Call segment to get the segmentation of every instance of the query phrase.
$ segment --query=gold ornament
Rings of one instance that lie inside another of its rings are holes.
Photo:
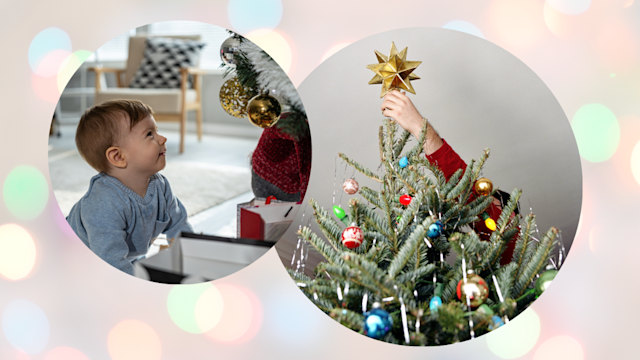
[[[493,189],[493,185],[491,181],[488,179],[483,177],[478,179],[477,180],[474,186],[475,193],[476,192],[479,196],[489,195],[491,194]]]
[[[406,61],[407,46],[399,54],[394,43],[392,42],[390,53],[388,57],[375,50],[378,64],[371,64],[366,66],[376,74],[369,82],[369,84],[382,84],[381,98],[388,92],[394,89],[402,89],[416,94],[409,80],[415,80],[420,78],[412,72],[421,64],[421,61]]]
[[[465,283],[464,279],[461,279],[458,284],[456,290],[458,298],[464,303],[469,299],[469,304],[472,308],[476,308],[485,302],[489,294],[489,289],[487,284],[482,277],[475,274],[468,274]]]
[[[281,107],[277,99],[267,94],[261,94],[252,98],[249,102],[247,109],[248,118],[252,124],[262,128],[265,128],[273,126],[279,118],[281,111]]]
[[[219,96],[222,108],[230,115],[238,118],[242,118],[247,115],[247,105],[252,96],[255,94],[252,89],[243,86],[239,81],[237,77],[234,77],[224,82],[220,89]]]

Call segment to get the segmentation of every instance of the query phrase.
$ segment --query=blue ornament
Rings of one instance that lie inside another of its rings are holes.
[[[432,297],[429,304],[430,311],[433,313],[437,313],[438,309],[438,308],[442,306],[442,301],[440,297],[436,295],[437,296]]]
[[[443,228],[443,227],[442,223],[438,220],[430,225],[427,232],[427,236],[430,238],[436,238],[440,236],[442,232]]]
[[[391,328],[392,324],[392,320],[390,314],[386,311],[379,308],[375,308],[365,313],[364,328],[365,335],[372,338],[379,339],[383,337]]]
[[[490,331],[494,330],[498,328],[503,325],[504,325],[504,322],[502,318],[496,315],[493,315],[491,319],[491,323],[488,327]]]
[[[408,164],[409,162],[407,157],[405,156],[399,160],[399,164],[400,168],[405,168]]]

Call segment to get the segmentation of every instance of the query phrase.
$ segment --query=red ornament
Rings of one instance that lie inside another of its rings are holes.
[[[355,226],[351,226],[344,229],[341,236],[341,240],[344,246],[350,249],[358,248],[362,243],[364,239],[363,231],[359,227]]]
[[[400,196],[399,201],[402,205],[408,206],[410,203],[412,199],[413,198],[409,195],[405,194],[405,195]]]

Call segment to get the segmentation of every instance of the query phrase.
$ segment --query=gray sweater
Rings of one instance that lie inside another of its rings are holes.
[[[161,233],[166,234],[167,238],[175,238],[183,231],[193,231],[187,220],[187,214],[183,205],[173,194],[166,178],[160,174],[155,174],[151,178],[144,198],[139,195],[115,178],[104,173],[100,173],[91,179],[88,191],[73,207],[67,217],[67,221],[78,236],[91,250],[109,264],[129,274],[133,274],[133,262],[147,252],[151,241]]]

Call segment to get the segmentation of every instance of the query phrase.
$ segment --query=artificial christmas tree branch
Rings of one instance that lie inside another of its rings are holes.
[[[405,241],[400,250],[393,260],[389,266],[388,271],[389,276],[394,277],[398,275],[398,274],[404,267],[421,242],[425,235],[426,231],[425,227],[420,223],[414,230]],[[426,219],[425,222],[427,221],[430,223],[430,219]]]
[[[437,268],[437,266],[433,264],[428,264],[415,269],[404,272],[396,277],[397,283],[415,283],[418,279],[427,277],[434,272]]]
[[[354,207],[368,219],[372,227],[377,231],[382,234],[388,237],[391,236],[392,230],[390,224],[386,223],[385,219],[381,218],[376,211],[371,209],[364,205],[356,201],[352,202],[352,207]]]
[[[501,268],[496,271],[496,277],[498,285],[502,294],[502,298],[511,298],[511,292],[515,280],[514,275],[517,269],[517,264],[512,262]]]
[[[408,131],[404,130],[396,143],[394,144],[393,149],[393,158],[399,158],[401,153],[405,146],[411,135]]]
[[[449,180],[442,186],[442,192],[444,197],[446,198],[447,196],[459,182],[460,179],[463,173],[463,169],[457,169],[451,176]]]
[[[551,227],[538,245],[531,261],[526,264],[524,270],[516,282],[515,287],[515,293],[518,296],[522,295],[528,284],[531,284],[535,277],[544,267],[548,260],[551,250],[556,244],[556,239],[558,235],[558,231],[555,227]]]
[[[469,164],[466,168],[460,180],[448,193],[444,194],[447,200],[458,199],[458,202],[464,203],[468,197],[463,197],[463,192],[467,193],[465,190],[472,188],[472,178],[474,175],[473,169],[475,164],[475,160],[471,160]]]
[[[514,189],[510,195],[509,201],[507,203],[503,208],[500,216],[497,222],[497,227],[499,232],[503,234],[507,227],[508,223],[510,223],[511,214],[512,215],[516,209],[517,205],[522,193],[522,191],[518,189]]]
[[[371,188],[364,186],[359,190],[359,194],[371,204],[377,208],[381,208],[383,207],[382,202],[383,201],[380,196],[380,193],[371,189]],[[388,228],[388,224],[386,224],[387,226],[386,227]]]
[[[532,232],[535,226],[535,214],[528,214],[525,220],[525,228],[521,230],[520,237],[516,243],[514,250],[514,255],[512,261],[516,263],[517,267],[513,275],[513,281],[517,277],[519,273],[523,263],[526,259],[531,257],[526,255],[526,251],[532,253],[534,247],[530,245],[530,241]]]
[[[323,233],[327,238],[331,247],[337,251],[340,245],[340,236],[341,230],[339,225],[333,218],[329,216],[328,212],[319,206],[317,202],[312,199],[310,202],[319,227]]]
[[[342,159],[348,164],[366,176],[378,182],[382,182],[383,180],[377,175],[370,170],[362,166],[348,157],[344,154],[339,152],[338,156]]]
[[[338,259],[337,253],[338,249],[328,243],[323,239],[317,236],[309,227],[304,227],[299,230],[299,235],[306,241],[312,245],[317,252],[321,255],[328,261],[332,263],[336,262],[336,259]]]
[[[363,315],[350,310],[340,309],[335,308],[331,310],[329,314],[332,318],[351,329],[357,332],[363,333],[363,328],[362,324],[364,319]]]
[[[425,119],[422,126],[420,134],[417,139],[417,144],[408,152],[407,157],[413,161],[417,160],[422,153],[424,149],[424,145],[427,137],[428,121]],[[396,126],[395,124],[394,122],[394,126]]]
[[[424,195],[424,191],[420,191],[412,198],[411,202],[402,213],[398,222],[397,223],[397,229],[398,233],[404,233],[411,222],[416,216],[420,208],[423,203]],[[429,224],[428,223],[427,228]]]

